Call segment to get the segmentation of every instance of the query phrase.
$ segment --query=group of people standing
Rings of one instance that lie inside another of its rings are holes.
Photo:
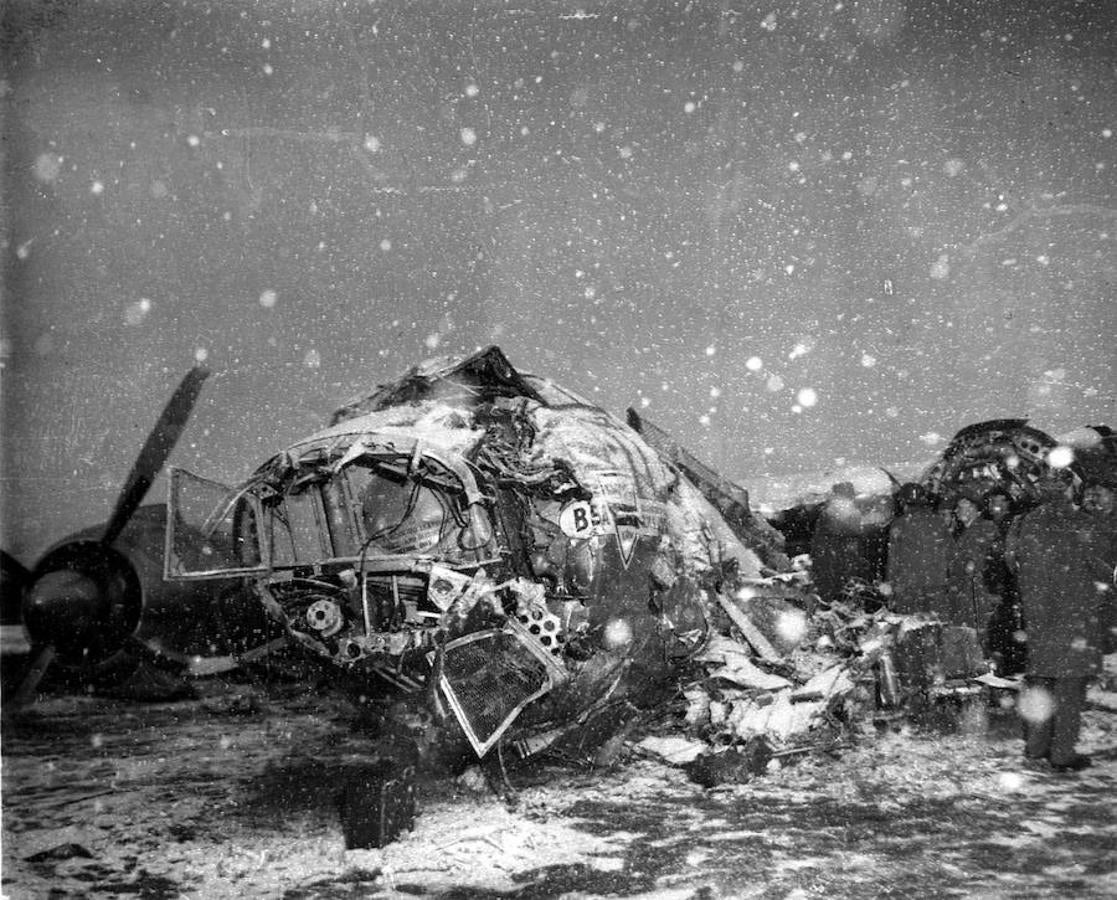
[[[1027,497],[1014,496],[993,483],[974,493],[935,497],[920,483],[907,483],[898,488],[896,513],[886,531],[886,545],[874,563],[872,549],[844,547],[840,534],[854,542],[856,529],[844,527],[860,519],[851,485],[837,485],[819,520],[812,549],[816,588],[825,600],[840,587],[840,577],[871,578],[876,564],[879,590],[891,611],[973,628],[986,654],[1001,675],[1026,675],[1019,708],[1025,723],[1025,756],[1046,760],[1057,769],[1080,769],[1089,761],[1075,752],[1088,681],[1100,671],[1102,654],[1116,649],[1117,593],[1114,582],[1117,559],[1117,515],[1114,511],[1114,489],[1106,484],[1089,484],[1076,498],[1068,483],[1055,475],[1037,482]],[[837,551],[845,558],[841,566],[834,565]]]
[[[945,623],[972,627],[990,658],[994,659],[1001,674],[1020,672],[1023,661],[1022,618],[1018,590],[1009,565],[1006,549],[1010,524],[1016,518],[1010,496],[994,491],[977,500],[965,495],[950,503],[931,496],[921,484],[909,483],[901,487],[898,496],[900,509],[888,532],[886,580],[890,609],[901,614],[925,614]]]
[[[901,510],[890,527],[886,575],[894,612],[929,615],[948,624],[971,626],[1000,674],[1026,674],[1020,707],[1025,729],[1025,756],[1045,760],[1058,769],[1078,769],[1090,761],[1075,752],[1088,681],[1100,671],[1102,654],[1113,649],[1114,567],[1117,563],[1117,519],[1114,515],[1114,491],[1104,484],[1087,485],[1076,504],[1069,485],[1055,476],[1035,484],[1036,493],[1024,504],[995,489],[975,500],[964,495],[951,504],[936,501],[918,484],[903,485],[900,492]]]

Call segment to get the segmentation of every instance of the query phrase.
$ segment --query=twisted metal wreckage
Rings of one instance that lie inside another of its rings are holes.
[[[777,532],[749,511],[743,490],[692,474],[733,520],[737,530],[682,470],[700,466],[659,434],[662,452],[604,411],[549,381],[518,373],[495,346],[461,361],[422,367],[335,412],[331,425],[271,458],[246,482],[231,491],[172,468],[166,560],[168,579],[245,578],[250,589],[296,644],[347,672],[372,676],[385,698],[405,698],[404,707],[421,708],[442,749],[462,736],[480,758],[502,740],[527,756],[572,735],[580,745],[607,737],[639,708],[654,704],[679,664],[709,646],[710,631],[731,618],[767,645],[732,595],[745,585],[779,585],[773,566],[786,566]]]
[[[426,364],[335,411],[330,426],[275,455],[235,489],[172,468],[168,507],[138,506],[181,431],[205,374],[188,375],[150,437],[107,525],[60,542],[29,574],[22,619],[37,653],[20,694],[31,694],[50,661],[82,672],[110,668],[131,646],[199,672],[219,670],[206,651],[239,665],[292,645],[360,685],[383,719],[405,724],[419,747],[444,760],[486,756],[495,747],[528,756],[547,748],[582,757],[659,704],[683,677],[690,739],[655,748],[681,763],[763,743],[764,754],[747,754],[747,772],[759,770],[769,756],[832,743],[861,718],[860,709],[904,705],[907,699],[971,695],[975,677],[989,671],[972,631],[848,604],[821,604],[812,592],[809,571],[785,554],[784,535],[751,511],[746,491],[718,476],[631,409],[626,424],[551,381],[516,371],[497,347],[461,359]],[[998,420],[964,429],[920,479],[937,493],[1009,486],[1024,504],[1050,470],[1046,457],[1056,442],[1019,420]],[[1099,430],[1093,456],[1109,471],[1115,456],[1111,438]],[[1076,464],[1067,471],[1076,479],[1095,477]],[[165,544],[151,540],[166,520]]]

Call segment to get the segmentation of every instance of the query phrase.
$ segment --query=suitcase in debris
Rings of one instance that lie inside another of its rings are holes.
[[[892,648],[892,658],[901,691],[908,696],[925,692],[942,679],[942,624],[937,622],[921,622],[901,629]]]
[[[415,770],[413,765],[400,765],[398,761],[379,760],[372,763],[352,767],[346,772],[338,799],[338,806],[344,834],[346,849],[380,848],[396,840],[404,829],[413,830],[416,810],[414,785]]]
[[[975,629],[968,626],[944,626],[942,630],[942,668],[944,677],[948,679],[969,678],[988,671]]]

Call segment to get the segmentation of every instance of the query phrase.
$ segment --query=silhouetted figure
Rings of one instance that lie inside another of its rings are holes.
[[[1004,523],[1010,511],[1008,496],[996,493],[988,496],[980,508],[966,500],[959,501],[961,529],[955,534],[948,572],[950,623],[974,628],[982,647],[988,649],[989,622],[1000,605],[1006,589],[1007,573],[1004,569]]]
[[[906,614],[939,612],[946,608],[947,572],[952,544],[949,526],[933,507],[930,496],[920,484],[908,483],[901,486],[897,496],[902,510],[890,525],[886,570],[886,578],[891,590],[890,608],[897,613]]]
[[[841,599],[851,580],[872,581],[874,574],[873,562],[865,557],[862,544],[863,529],[861,512],[856,505],[854,485],[848,481],[833,485],[830,497],[819,514],[812,537],[810,548],[814,586],[821,599],[829,604]]]
[[[1117,652],[1117,494],[1110,484],[1097,483],[1087,487],[1083,493],[1082,509],[1096,520],[1102,532],[1103,557],[1100,562],[1101,569],[1109,571],[1109,578],[1104,584],[1102,610],[1103,654]]]
[[[1024,724],[1026,757],[1047,760],[1058,769],[1077,769],[1089,764],[1089,759],[1075,753],[1088,681],[1100,670],[1102,639],[1101,617],[1105,592],[1098,589],[1111,577],[1106,558],[1112,550],[1099,518],[1074,507],[1060,484],[1055,480],[1041,483],[1041,505],[1022,516],[1019,529],[1010,536],[1010,550],[1016,569],[1027,634],[1027,687],[1020,699],[1020,711]]]
[[[1025,672],[1027,653],[1025,626],[1015,571],[1008,563],[1007,554],[1008,534],[1018,520],[1011,496],[999,493],[990,496],[987,505],[990,516],[999,525],[1000,537],[988,562],[984,574],[985,584],[989,591],[998,597],[999,601],[988,623],[986,650],[998,675],[1011,676]]]

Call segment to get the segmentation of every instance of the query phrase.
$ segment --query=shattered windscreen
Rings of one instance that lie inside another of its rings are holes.
[[[269,500],[266,504],[272,564],[276,566],[311,564],[335,556],[327,541],[329,536],[324,527],[324,515],[319,488],[315,485],[311,485]]]
[[[450,499],[421,480],[401,474],[393,467],[356,464],[347,467],[333,479],[300,483],[265,501],[273,566],[308,564],[324,560],[366,555],[400,555],[431,552],[445,536],[455,533]]]
[[[437,546],[455,522],[449,508],[450,501],[423,482],[397,475],[386,468],[373,468],[357,465],[346,469],[348,481],[359,503],[360,515],[368,548],[373,553],[401,554],[429,552]]]
[[[487,513],[477,505],[464,508],[465,492],[457,476],[433,460],[425,459],[417,472],[407,473],[400,465],[380,463],[357,463],[343,469],[347,496],[360,526],[362,555],[431,555],[450,560],[462,559],[464,555],[482,552],[492,541],[492,526]]]

